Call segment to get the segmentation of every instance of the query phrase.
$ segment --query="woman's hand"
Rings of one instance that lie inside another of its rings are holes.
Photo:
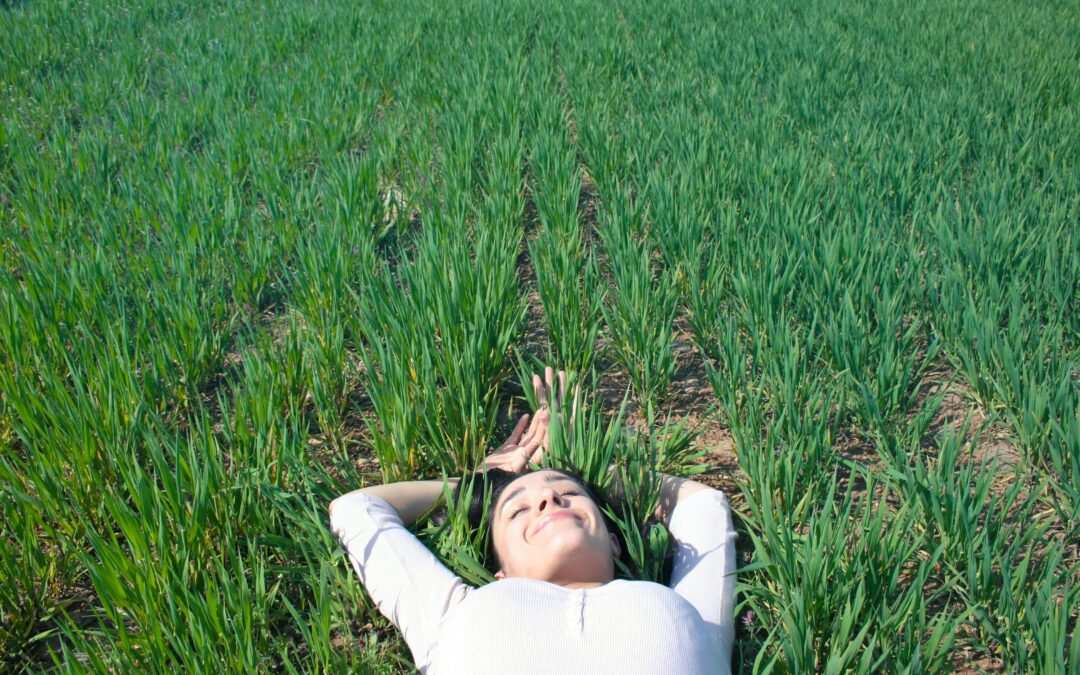
[[[535,373],[532,378],[533,391],[539,407],[532,417],[532,423],[525,429],[529,421],[529,415],[522,416],[509,438],[484,460],[483,470],[497,468],[517,473],[525,470],[530,463],[539,464],[547,448],[546,441],[553,403],[557,411],[562,409],[565,402],[568,376],[565,371],[555,372],[553,368],[546,367],[543,380]],[[578,394],[576,390],[572,405],[571,420],[576,413]]]
[[[534,374],[532,378],[533,387],[540,409],[550,408],[553,401],[556,410],[560,411],[564,408],[568,384],[568,375],[565,371],[561,370],[556,373],[553,368],[549,366],[545,370],[543,382],[538,374]],[[576,415],[580,393],[580,384],[575,389],[571,406],[570,422]],[[558,384],[558,388],[556,391],[556,379]]]
[[[544,444],[547,434],[550,411],[545,408],[536,412],[526,432],[525,427],[529,421],[530,415],[522,416],[509,438],[484,460],[483,471],[495,468],[515,473],[524,471],[530,462],[539,463],[546,448]]]

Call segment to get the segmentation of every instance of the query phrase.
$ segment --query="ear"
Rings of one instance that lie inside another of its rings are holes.
[[[496,580],[500,580],[505,579],[505,575],[503,571],[504,570],[499,569],[494,575]]]
[[[613,556],[616,559],[620,558],[621,554],[621,547],[618,540],[617,536],[614,534],[609,534]]]

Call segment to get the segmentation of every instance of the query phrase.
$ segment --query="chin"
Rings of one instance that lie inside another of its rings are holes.
[[[588,537],[579,530],[571,532],[561,532],[556,536],[551,538],[545,548],[544,553],[551,556],[557,563],[585,564],[589,561],[606,558],[610,559],[611,553],[609,543],[605,541],[599,542]]]

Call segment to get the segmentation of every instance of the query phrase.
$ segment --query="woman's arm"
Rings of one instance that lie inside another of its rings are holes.
[[[381,498],[392,507],[406,527],[410,527],[434,508],[441,498],[447,485],[452,491],[460,481],[458,477],[441,480],[406,481],[368,486],[339,497],[330,503],[329,510],[332,519],[336,505],[343,503],[352,495],[365,494]],[[509,439],[484,460],[483,470],[501,468],[516,471],[523,470],[533,456],[542,452],[542,443],[546,440],[548,413],[542,410],[535,415],[527,434],[523,434],[530,415],[522,416]]]
[[[696,608],[703,619],[714,628],[725,663],[729,663],[734,637],[734,613],[736,578],[736,533],[733,526],[731,509],[726,497],[719,491],[695,482],[674,480],[665,482],[665,494],[676,502],[666,513],[666,524],[676,544],[669,586]]]
[[[433,648],[437,642],[440,623],[445,615],[465,599],[470,589],[462,579],[446,568],[432,552],[406,528],[396,509],[382,498],[367,490],[356,490],[335,500],[330,515],[330,528],[346,551],[351,565],[379,610],[399,628],[412,653],[418,669],[425,670],[430,664]]]
[[[369,486],[346,494],[332,501],[329,507],[331,519],[333,519],[335,509],[339,504],[344,503],[352,496],[358,494],[366,494],[383,499],[394,509],[406,527],[411,527],[424,515],[432,510],[443,494],[444,487],[448,482],[450,490],[457,486],[459,478],[449,478],[446,482],[438,480],[409,481]]]
[[[665,474],[661,474],[660,478],[661,484],[661,490],[660,499],[654,516],[666,526],[670,523],[671,515],[678,504],[692,495],[703,490],[712,489],[705,485],[689,479]]]

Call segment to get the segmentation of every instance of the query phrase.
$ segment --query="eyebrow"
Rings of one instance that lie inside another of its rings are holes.
[[[501,517],[504,510],[507,504],[525,492],[527,488],[522,486],[514,490],[504,498],[498,508],[497,517]],[[573,479],[562,474],[555,473],[547,475],[544,479],[544,483],[553,483],[563,481],[567,481],[577,485],[577,482]]]

